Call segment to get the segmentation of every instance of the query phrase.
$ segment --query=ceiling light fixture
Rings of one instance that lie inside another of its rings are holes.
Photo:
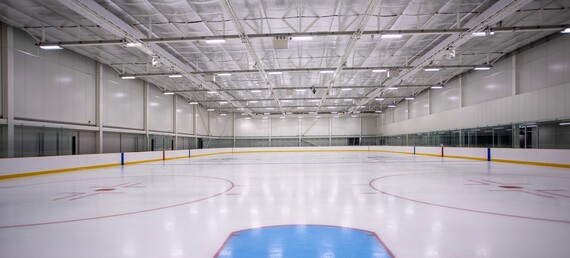
[[[341,91],[350,91],[353,89],[351,88],[342,88]]]
[[[387,72],[387,69],[375,69],[371,71],[374,73],[380,73]]]
[[[431,86],[431,89],[441,89],[445,86],[441,85],[435,85]]]
[[[188,103],[191,105],[197,105],[198,103],[199,102],[191,101]]]
[[[570,125],[570,122],[562,122],[558,124],[561,126],[565,126]]]
[[[390,90],[396,90],[399,88],[395,86],[392,86],[387,88]]]
[[[226,116],[228,114],[222,113],[221,112],[220,116]]]
[[[174,92],[164,91],[163,94],[166,95],[174,95],[175,93]]]
[[[564,30],[560,32],[562,33],[570,33],[570,27],[569,27]]]
[[[245,117],[245,120],[250,120],[252,118],[250,117]]]
[[[215,111],[215,109],[209,108],[206,110],[209,112]]]
[[[386,107],[391,108],[395,108],[396,106],[397,105],[391,104]]]
[[[276,71],[274,72],[268,72],[269,75],[280,75],[284,72]]]
[[[263,91],[261,90],[252,90],[249,92],[254,93],[260,93]]]
[[[142,46],[142,43],[136,42],[126,42],[125,45],[125,47],[129,48],[140,47]]]
[[[297,107],[297,109],[304,109],[304,107]]]
[[[321,74],[332,74],[336,71],[332,70],[323,70],[319,71]]]
[[[385,100],[385,98],[375,98],[376,101],[381,101]]]
[[[376,110],[375,113],[382,113],[384,111],[380,110]]]
[[[297,92],[303,92],[307,91],[307,89],[296,89]]]
[[[224,39],[207,39],[204,41],[208,44],[219,44],[226,43],[226,40]]]
[[[295,41],[310,41],[314,38],[311,36],[294,36],[290,38],[292,39],[290,40]]]
[[[225,101],[220,101],[219,104],[226,104],[229,102]]]
[[[229,73],[218,73],[217,75],[221,77],[224,76],[230,76],[233,74]]]
[[[425,68],[424,71],[429,72],[435,72],[440,70],[440,68],[436,68],[433,67],[429,68]]]
[[[398,39],[402,37],[404,35],[400,34],[385,34],[381,35],[381,38],[390,39]]]
[[[475,32],[471,34],[475,37],[479,37],[490,36],[495,34],[495,32],[487,31],[482,31],[478,32]]]
[[[258,101],[256,100],[252,100],[248,101],[248,103],[258,103]]]
[[[411,97],[406,97],[405,100],[415,100],[415,97],[413,96],[409,96]]]
[[[123,79],[136,79],[136,77],[132,75],[121,75],[120,78]]]
[[[180,74],[172,74],[174,75],[169,75],[169,78],[180,78],[184,77]]]
[[[481,71],[486,70],[490,70],[491,68],[491,66],[478,66],[474,68],[474,70]]]
[[[217,92],[215,91],[209,91],[206,93],[211,94],[217,94]]]
[[[64,48],[62,46],[57,43],[50,43],[42,42],[37,45],[41,48],[39,49],[48,50],[60,50]]]

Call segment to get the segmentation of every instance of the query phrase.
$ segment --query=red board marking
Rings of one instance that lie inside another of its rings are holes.
[[[504,183],[495,181],[487,180],[480,180],[483,181],[488,182],[493,184],[506,185],[527,185],[529,184],[523,183]]]
[[[95,192],[97,193],[93,193],[86,195],[85,195],[78,197],[70,199],[68,200],[71,201],[81,199],[97,195],[102,194],[125,194],[122,192]]]
[[[520,190],[516,190],[517,189],[513,190],[488,190],[491,191],[507,191],[518,192],[525,193],[529,194],[543,197],[551,199],[555,199],[554,197],[545,195],[539,194],[532,192]]]
[[[475,180],[466,180],[468,181],[476,183],[474,184],[463,184],[466,185],[491,185],[488,183]]]
[[[141,183],[134,183],[127,185],[123,186],[123,188],[146,188],[146,187],[141,185]]]
[[[570,198],[570,196],[569,195],[565,195],[556,193],[552,193],[552,192],[563,191],[567,191],[565,190],[560,189],[557,189],[553,190],[535,190],[535,191],[548,194],[562,197]]]
[[[523,187],[518,186],[506,185],[503,185],[499,186],[500,188],[513,189],[522,189]]]
[[[63,194],[70,194],[70,195],[62,197],[55,199],[51,200],[53,201],[56,201],[57,200],[69,198],[77,196],[84,194],[84,192],[72,192],[70,193],[60,193]]]
[[[98,192],[112,191],[116,189],[114,188],[102,188],[100,189],[94,190]]]
[[[224,181],[229,184],[228,188],[221,192],[217,193],[201,198],[181,203],[142,210],[106,215],[80,218],[67,220],[55,221],[42,222],[25,224],[7,225],[0,225],[0,229],[7,228],[25,227],[57,224],[83,221],[100,219],[116,217],[128,215],[138,214],[182,206],[199,202],[209,199],[217,197],[226,193],[232,190],[235,186],[233,182],[226,179],[221,178],[217,177],[201,176],[187,176],[185,177],[204,178],[215,179],[219,180]],[[69,180],[56,181],[48,183],[44,183],[24,185],[18,186],[16,187],[22,187],[36,185],[41,185],[53,183],[70,182],[76,181],[93,180],[93,178],[89,179]],[[116,177],[106,177],[102,178],[96,178],[99,179],[107,179],[118,178]],[[145,176],[131,176],[134,177],[147,177]]]
[[[515,218],[535,220],[553,222],[563,223],[570,224],[570,220],[562,220],[541,218],[526,216],[506,214],[504,213],[492,212],[479,210],[463,208],[445,205],[424,201],[413,199],[406,197],[393,194],[383,191],[378,188],[374,187],[374,182],[383,179],[391,177],[402,176],[417,175],[422,174],[420,175],[425,175],[425,173],[413,173],[409,174],[392,175],[380,177],[373,179],[369,182],[369,186],[373,189],[381,193],[397,198],[404,200],[423,204],[432,206],[452,209],[457,210],[472,212],[484,214],[494,215]],[[502,191],[507,191],[506,189]]]

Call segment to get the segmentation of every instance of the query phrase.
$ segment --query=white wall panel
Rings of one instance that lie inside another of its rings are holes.
[[[403,121],[408,119],[408,101],[401,101],[394,109],[394,122],[398,122]]]
[[[272,136],[278,137],[282,136],[286,137],[287,136],[298,136],[299,134],[299,119],[296,117],[288,117],[284,119],[277,118],[273,118],[271,122],[271,132]]]
[[[517,56],[517,67],[518,71],[517,76],[519,84],[519,89],[520,93],[524,93],[568,83],[570,83],[570,37],[563,36],[556,39],[524,52]]]
[[[380,122],[378,122],[382,125],[385,125],[393,123],[394,112],[392,108],[389,108],[385,110],[384,113],[381,114],[379,118]]]
[[[177,108],[176,112],[177,116],[177,132],[182,133],[193,134],[193,110],[193,106],[188,103],[183,97],[177,96]]]
[[[430,105],[431,113],[437,113],[457,108],[460,108],[461,101],[459,81],[457,78],[447,83],[443,89],[430,89]]]
[[[149,130],[167,132],[173,132],[173,97],[176,95],[164,95],[160,89],[153,85],[150,85],[149,90]]]
[[[423,93],[417,96],[415,100],[409,101],[409,117],[410,119],[419,117],[424,116],[429,114],[429,97],[426,91]]]
[[[382,135],[391,135],[442,130],[451,130],[455,129],[490,126],[532,121],[545,121],[557,119],[561,120],[570,118],[570,84],[566,84],[555,87],[547,88],[506,98],[491,101],[421,117],[400,122],[381,126],[380,131]],[[556,117],[552,117],[549,112],[549,107],[554,107],[560,114],[555,111],[553,112]],[[558,94],[565,97],[549,96],[548,91],[554,91]]]
[[[87,124],[95,120],[95,83],[94,79],[95,69],[94,61],[68,50],[52,51],[42,50],[35,46],[35,41],[24,32],[15,29],[14,34],[14,63],[15,75],[15,116],[21,118]]]
[[[466,106],[473,105],[484,102],[510,96],[512,91],[512,71],[511,59],[509,58],[494,65],[493,69],[486,71],[475,71],[462,78],[463,90],[463,105]]]
[[[137,79],[131,80],[122,80],[114,69],[104,65],[102,82],[103,92],[103,124],[106,126],[139,129],[143,129],[144,111],[143,113],[144,103],[144,85],[142,81]],[[152,102],[150,98],[148,102]]]
[[[233,136],[233,122],[232,117],[231,115],[221,116],[216,112],[211,112],[210,115],[210,132],[212,136]]]
[[[361,125],[362,135],[376,135],[379,133],[378,130],[378,120],[379,116],[374,115],[376,116],[366,116],[361,118]]]
[[[453,81],[442,91],[431,90],[432,100],[432,115],[414,118],[406,121],[401,120],[403,114],[395,113],[397,123],[389,124],[390,113],[387,112],[380,117],[380,132],[384,135],[392,135],[406,133],[413,133],[442,130],[500,125],[512,123],[545,121],[569,119],[570,114],[570,63],[570,37],[563,36],[531,49],[516,56],[517,71],[518,95],[512,96],[512,58],[496,63],[491,71],[473,71],[462,78],[463,107],[459,107],[458,103],[449,105],[444,102],[446,98],[458,96],[459,86],[452,86],[457,82]],[[445,91],[454,89],[455,93],[449,94]]]
[[[235,125],[235,133],[237,137],[245,137],[252,136],[250,137],[258,136],[269,137],[269,126],[270,124],[269,119],[263,120],[265,119],[258,119],[258,118],[246,120],[245,118],[241,117],[236,118]]]
[[[196,111],[197,111],[195,115],[196,117],[196,134],[199,135],[208,135],[208,126],[209,120],[208,116],[209,116],[208,111],[200,105],[199,105],[197,106],[196,107]]]
[[[300,130],[301,135],[306,136],[328,136],[329,134],[329,129],[330,125],[329,118],[318,118],[320,119],[306,117],[308,118],[306,118],[301,120],[301,132]]]
[[[361,124],[360,119],[359,117],[355,118],[349,117],[341,117],[339,118],[332,118],[331,122],[332,128],[331,126],[332,135],[335,136],[341,136],[345,135],[356,136],[360,135],[361,131]]]

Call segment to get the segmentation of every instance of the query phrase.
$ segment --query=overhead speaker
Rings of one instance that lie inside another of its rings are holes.
[[[387,77],[390,78],[396,77],[400,75],[400,71],[396,69],[391,69],[387,71]]]
[[[289,36],[275,36],[273,40],[273,45],[274,49],[288,49],[289,47]]]
[[[204,76],[204,80],[207,82],[215,82],[215,75],[213,74],[207,74]]]

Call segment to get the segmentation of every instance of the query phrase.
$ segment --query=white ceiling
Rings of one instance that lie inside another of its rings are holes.
[[[234,112],[241,106],[250,114],[295,112],[374,112],[402,99],[429,89],[429,85],[440,84],[459,74],[470,71],[477,65],[492,64],[507,53],[549,35],[557,33],[570,23],[570,0],[505,1],[463,0],[379,0],[366,1],[360,0],[299,0],[295,1],[277,0],[189,0],[2,0],[0,4],[0,20],[36,36],[40,42],[45,33],[45,41],[60,42],[62,46],[114,67],[119,73],[133,74],[168,91],[175,91],[187,99],[224,112]],[[272,42],[275,35],[289,36],[314,34],[312,41],[289,41],[289,49],[275,49]],[[489,27],[496,34],[484,37],[470,37],[475,26]],[[439,50],[445,51],[450,45],[455,49],[456,57],[451,59],[430,55]],[[400,76],[387,78],[387,73],[373,73],[372,68],[397,68]],[[233,71],[231,76],[216,78],[216,82],[206,82],[203,77],[207,73],[217,74],[226,71]],[[143,42],[143,48],[126,48],[121,40]],[[404,33],[400,39],[381,38],[381,34],[399,32]],[[226,38],[225,44],[209,44],[204,41],[208,38]],[[437,72],[423,72],[425,65],[445,68]],[[154,68],[150,63],[155,54],[163,64]],[[183,73],[185,78],[170,78],[161,74]],[[397,90],[386,90],[386,85],[403,85]],[[321,74],[320,69],[336,70],[334,74]],[[94,40],[109,44],[87,44],[83,41]],[[514,27],[539,26],[539,29],[520,28],[513,32]],[[282,75],[268,74],[267,71],[283,71]],[[372,101],[378,96],[386,97],[385,101]],[[159,38],[167,39],[165,43],[153,43]],[[512,10],[495,9],[502,4]],[[451,41],[455,37],[461,38],[448,45],[444,41]],[[483,20],[486,11],[492,18]],[[214,89],[221,94],[208,94]],[[315,94],[309,89],[313,86],[317,89]],[[179,41],[173,42],[172,38],[183,38]],[[250,92],[256,88],[262,92]],[[219,101],[230,101],[226,105]]]

